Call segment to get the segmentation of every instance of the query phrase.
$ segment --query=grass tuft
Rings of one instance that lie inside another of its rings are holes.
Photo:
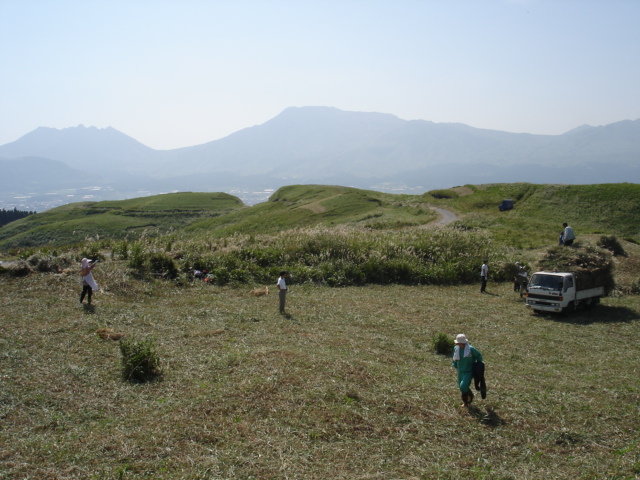
[[[455,344],[454,340],[450,336],[446,334],[441,332],[436,335],[432,340],[432,346],[436,353],[443,355],[452,355]]]
[[[156,350],[156,346],[153,338],[138,340],[133,337],[121,339],[119,344],[122,357],[121,359],[122,367],[122,378],[126,381],[133,383],[142,383],[155,380],[162,374],[160,367],[160,361]]]

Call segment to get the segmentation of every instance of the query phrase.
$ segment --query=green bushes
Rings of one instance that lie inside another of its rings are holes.
[[[150,273],[170,279],[176,278],[178,274],[178,270],[172,258],[163,252],[154,252],[149,254],[145,263]]]
[[[436,353],[443,355],[451,355],[453,351],[455,344],[454,340],[444,333],[438,333],[432,340],[432,346]]]
[[[160,362],[157,354],[154,340],[151,337],[144,340],[137,340],[133,338],[125,338],[121,340],[119,345],[122,356],[121,360],[122,368],[122,376],[123,380],[135,383],[141,383],[153,380],[157,378],[161,375]]]
[[[98,260],[103,261],[105,260],[102,250],[107,247],[109,242],[105,242],[91,238],[89,242],[87,242],[83,248],[80,253],[80,258],[86,258],[90,259],[94,261]]]
[[[129,258],[129,246],[127,240],[115,241],[112,250],[112,254],[126,260]]]
[[[476,282],[482,258],[489,258],[493,262],[505,260],[506,250],[493,247],[490,236],[481,231],[450,228],[425,230],[374,231],[368,228],[341,227],[294,229],[274,235],[234,235],[223,239],[189,240],[184,242],[178,237],[172,238],[170,255],[166,250],[168,242],[157,238],[142,238],[130,243],[127,250],[124,244],[116,244],[114,249],[121,258],[127,257],[127,265],[139,275],[152,275],[173,279],[181,272],[188,275],[194,270],[207,271],[213,283],[220,285],[235,283],[272,283],[280,269],[287,269],[291,274],[291,281],[299,283],[318,283],[336,287],[372,284],[403,284],[407,285],[428,284],[447,285]]]

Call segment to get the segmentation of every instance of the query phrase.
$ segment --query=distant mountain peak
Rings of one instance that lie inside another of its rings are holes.
[[[568,135],[581,132],[595,128],[593,126],[586,124],[582,124],[584,125],[579,126],[564,133],[564,135]]]

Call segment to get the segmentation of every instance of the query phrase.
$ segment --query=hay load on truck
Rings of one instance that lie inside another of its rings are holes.
[[[536,312],[567,312],[575,310],[581,306],[588,307],[599,303],[601,298],[607,295],[614,288],[613,273],[613,264],[607,251],[591,246],[577,248],[561,247],[552,247],[541,262],[543,269],[532,274],[528,285],[525,303],[527,307]]]

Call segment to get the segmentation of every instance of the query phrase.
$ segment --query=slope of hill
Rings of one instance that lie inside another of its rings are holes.
[[[243,206],[239,199],[223,193],[193,193],[171,194],[122,201],[70,204],[14,222],[0,229],[0,248],[72,243],[97,235],[106,238],[121,238],[126,235],[134,235],[146,229],[162,231],[173,229],[188,237],[222,238],[234,234],[266,234],[307,227],[347,225],[381,230],[417,228],[434,221],[436,216],[431,207],[442,207],[459,213],[462,217],[456,224],[458,228],[486,230],[497,240],[513,247],[524,248],[537,248],[555,243],[563,221],[571,223],[579,236],[605,234],[618,236],[640,243],[637,226],[640,222],[640,184],[564,185],[537,185],[524,183],[473,185],[429,192],[423,195],[389,194],[340,186],[298,185],[284,187],[275,192],[268,201],[249,207]],[[514,199],[517,207],[507,212],[499,212],[497,207],[504,197]]]
[[[0,248],[34,247],[66,245],[80,242],[88,238],[122,238],[128,235],[135,237],[146,230],[153,235],[184,227],[202,218],[214,217],[245,207],[238,198],[222,193],[178,193],[139,198],[120,201],[86,202],[66,205],[13,222],[0,228]]]
[[[270,233],[283,231],[289,229],[316,226],[333,226],[347,224],[380,229],[397,228],[427,224],[437,218],[429,208],[429,204],[422,201],[419,197],[389,194],[346,187],[313,185],[295,185],[281,188],[266,202],[216,218],[204,219],[189,226],[185,232],[197,234],[201,232],[218,237],[239,233]]]
[[[458,223],[466,228],[480,228],[490,230],[495,238],[515,247],[536,247],[552,244],[557,240],[563,221],[572,224],[578,235],[599,234],[618,235],[640,243],[640,234],[637,226],[640,221],[640,184],[552,185],[519,184],[502,184],[472,185],[425,193],[435,204],[446,206],[463,214],[463,219]],[[515,200],[515,209],[501,213],[497,207],[505,197]]]

